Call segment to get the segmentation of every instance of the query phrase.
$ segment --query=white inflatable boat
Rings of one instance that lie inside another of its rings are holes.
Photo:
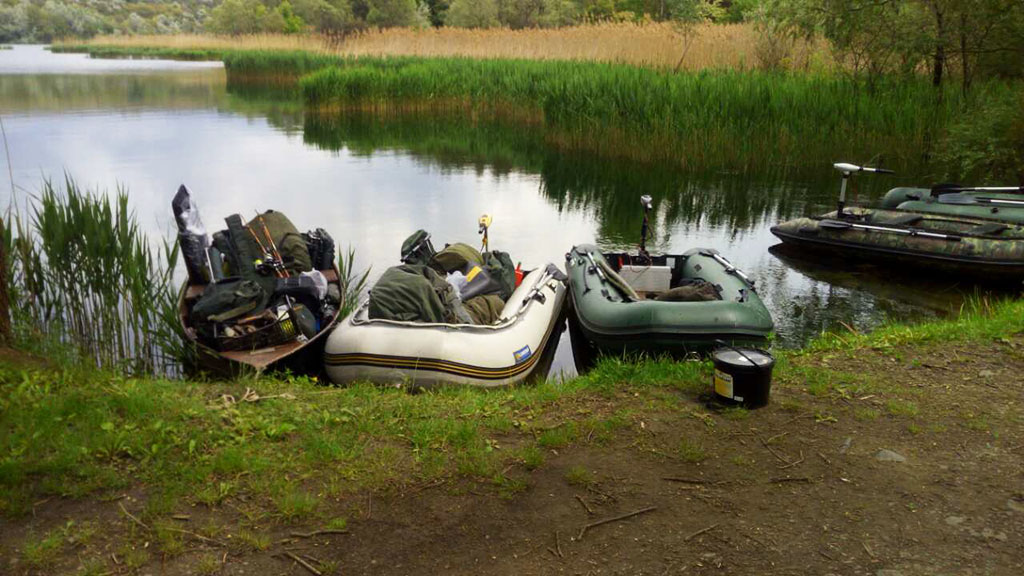
[[[326,342],[325,357],[326,370],[332,382],[339,384],[360,380],[391,384],[398,383],[418,387],[448,384],[494,387],[514,385],[534,375],[545,377],[563,324],[563,306],[566,294],[565,276],[552,264],[529,273],[506,302],[498,323],[491,325],[419,323],[368,318],[368,299],[337,326]]]

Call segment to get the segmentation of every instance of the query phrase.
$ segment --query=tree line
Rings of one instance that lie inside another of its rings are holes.
[[[370,27],[432,27],[451,26],[471,28],[504,27],[512,28],[555,27],[597,21],[662,21],[697,16],[709,20],[739,22],[760,0],[173,0],[0,0],[0,42],[47,42],[63,38],[86,38],[101,34],[163,34],[186,33],[242,34],[261,33],[344,33]]]

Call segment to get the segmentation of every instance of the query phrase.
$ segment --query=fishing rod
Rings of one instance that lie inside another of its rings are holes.
[[[286,277],[282,274],[283,268],[283,264],[276,261],[272,253],[268,250],[255,232],[248,226],[244,227],[248,230],[259,247],[264,257],[265,261],[269,261],[270,264],[277,277],[281,278]]]
[[[844,210],[846,203],[846,194],[848,182],[851,176],[856,173],[863,172],[886,174],[894,174],[894,171],[880,168],[868,167],[845,163],[834,163],[833,167],[841,172],[842,176],[840,195],[837,205],[837,216],[840,218],[844,217]]]
[[[262,215],[257,213],[257,219],[261,225],[266,239],[270,248],[270,252],[275,262],[274,266],[278,266],[283,278],[289,277],[290,275],[284,265],[283,259],[275,243]]]

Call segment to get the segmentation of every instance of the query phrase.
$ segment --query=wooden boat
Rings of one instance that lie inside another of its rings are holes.
[[[763,344],[774,328],[772,317],[755,291],[754,282],[714,250],[698,248],[679,255],[657,255],[640,257],[624,253],[603,253],[595,246],[581,245],[573,248],[567,256],[566,268],[569,276],[572,314],[570,327],[577,364],[585,367],[594,353],[619,355],[633,353],[656,355],[666,354],[677,357],[707,353],[721,341],[737,344]],[[701,287],[710,299],[682,301],[670,299],[685,285]]]
[[[825,252],[845,258],[867,260],[915,268],[931,274],[953,274],[977,280],[993,282],[1019,281],[1024,278],[1024,226],[980,218],[957,217],[940,214],[858,208],[847,208],[818,216],[793,219],[771,228],[771,232],[784,242],[806,249]]]
[[[327,373],[333,383],[342,384],[363,380],[386,384],[402,384],[414,387],[429,387],[439,385],[461,385],[481,387],[500,387],[513,385],[546,375],[563,325],[563,307],[566,289],[563,274],[552,264],[529,273],[508,299],[497,323],[489,325],[412,322],[369,318],[369,298],[341,322],[327,340],[324,358]]]
[[[186,282],[179,295],[179,317],[186,340],[195,350],[196,369],[223,377],[233,377],[247,373],[259,373],[271,370],[286,370],[299,374],[317,375],[322,372],[322,356],[326,336],[338,321],[344,302],[340,302],[333,316],[323,321],[318,334],[304,341],[295,340],[279,345],[245,350],[219,351],[199,340],[189,320],[191,308],[205,290],[206,285],[191,285]],[[344,299],[344,293],[341,289],[339,270],[335,268],[321,271],[330,285],[336,286]]]

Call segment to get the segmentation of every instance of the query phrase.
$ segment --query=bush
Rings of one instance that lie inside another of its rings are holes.
[[[446,21],[448,25],[456,27],[473,28],[486,28],[498,25],[498,6],[496,0],[453,0],[448,12]]]
[[[384,27],[419,26],[425,25],[427,21],[426,14],[421,14],[415,0],[369,0],[367,4],[369,9],[366,18],[367,23],[373,26]]]
[[[956,180],[969,181],[973,184],[992,183],[1008,184],[1014,182],[1024,185],[1024,97],[1018,93],[1012,93],[996,98],[980,99],[976,106],[951,125],[937,158],[946,165],[947,176]]]

